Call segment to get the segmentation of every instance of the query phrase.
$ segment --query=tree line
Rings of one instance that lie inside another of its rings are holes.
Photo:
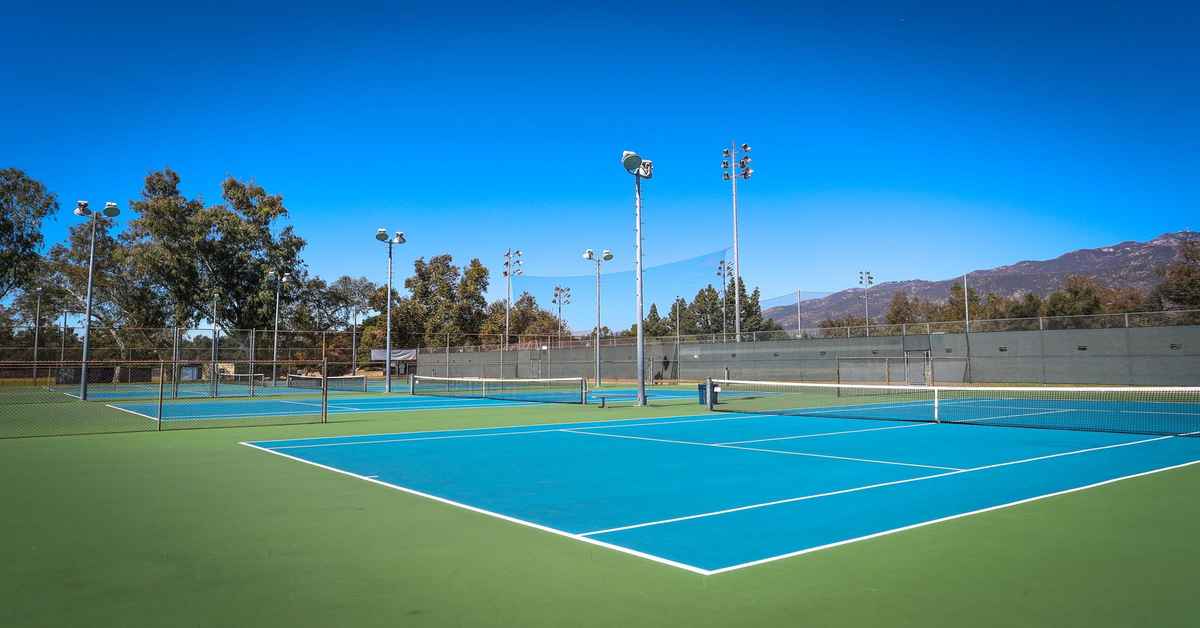
[[[212,321],[224,330],[273,328],[278,294],[280,329],[313,330],[359,330],[365,347],[384,346],[387,288],[364,277],[343,276],[329,282],[310,271],[301,254],[307,242],[287,222],[289,213],[282,197],[253,182],[228,177],[221,183],[221,201],[211,204],[182,194],[180,174],[168,168],[146,175],[139,196],[123,210],[133,215],[120,230],[113,219],[96,216],[92,322],[98,333],[109,334],[115,345],[130,343],[133,329],[191,328]],[[40,302],[43,322],[62,312],[83,313],[93,219],[82,219],[70,226],[66,240],[52,245],[43,255],[42,223],[61,209],[55,194],[17,168],[0,170],[0,330],[32,323]],[[416,259],[401,291],[392,290],[392,339],[394,347],[496,344],[505,332],[505,301],[486,301],[491,272],[477,257],[460,266],[448,254]],[[690,301],[678,298],[664,317],[653,303],[644,322],[648,336],[661,336],[682,334],[721,334],[723,311],[729,333],[733,333],[733,298],[722,299],[719,289],[709,284]],[[511,302],[509,337],[568,335],[570,330],[552,312],[540,306],[534,295],[522,293]],[[775,330],[775,323],[762,317],[757,288],[748,294],[742,281],[742,331]],[[633,334],[632,328],[616,335]]]

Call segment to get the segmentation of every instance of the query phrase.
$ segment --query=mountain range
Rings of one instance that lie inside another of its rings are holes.
[[[1049,260],[1028,260],[994,268],[971,271],[968,276],[969,286],[980,295],[992,293],[1013,297],[1033,292],[1044,297],[1060,288],[1067,277],[1073,275],[1087,276],[1111,287],[1133,287],[1147,292],[1161,281],[1157,271],[1177,257],[1184,240],[1196,237],[1195,232],[1181,231],[1161,235],[1147,242],[1128,241],[1098,248],[1074,250]],[[939,280],[915,279],[882,283],[870,288],[871,320],[880,320],[894,294],[902,291],[928,301],[946,301],[951,286],[962,281],[961,277]],[[824,319],[863,315],[863,289],[855,288],[836,292],[820,298],[802,301],[802,322],[805,327],[814,326]],[[764,315],[789,329],[796,327],[796,309],[794,305],[782,305],[764,310]]]

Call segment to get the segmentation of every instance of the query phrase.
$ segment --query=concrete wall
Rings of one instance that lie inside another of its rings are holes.
[[[647,342],[646,369],[648,381],[694,381],[723,376],[726,368],[733,378],[797,381],[837,381],[839,357],[896,357],[929,353],[933,358],[933,382],[1149,385],[1200,385],[1200,326],[1150,328],[992,332],[877,337],[829,338],[714,344]],[[419,375],[495,377],[593,377],[594,349],[578,348],[505,352],[489,352],[451,351],[447,370],[445,352],[422,353],[417,357]],[[631,346],[602,347],[602,368],[606,380],[632,380],[636,378],[635,348]],[[903,378],[902,360],[890,362],[890,380],[899,383]],[[847,360],[841,372],[852,380],[855,376]]]

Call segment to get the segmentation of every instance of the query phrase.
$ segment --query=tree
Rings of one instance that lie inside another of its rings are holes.
[[[196,232],[205,227],[204,238],[199,242],[198,254],[207,287],[219,294],[217,319],[225,326],[242,329],[265,327],[273,315],[275,286],[269,278],[269,271],[288,272],[295,276],[303,276],[300,252],[306,244],[289,225],[278,228],[276,222],[289,216],[281,196],[268,194],[261,186],[227,177],[222,184],[224,204],[206,208],[197,218]]]
[[[509,338],[510,347],[516,345],[525,348],[540,347],[544,337],[557,336],[567,332],[555,314],[539,307],[535,298],[527,291],[514,300],[510,309]],[[489,342],[502,343],[505,327],[505,300],[496,300],[487,307],[485,319],[481,327],[482,333]],[[534,338],[521,338],[524,336],[531,336]]]
[[[721,295],[715,287],[710,284],[698,291],[689,307],[690,315],[694,328],[694,333],[705,334],[720,334],[723,330]]]
[[[129,224],[126,237],[131,253],[138,262],[140,270],[161,288],[169,303],[171,323],[176,326],[187,326],[197,321],[210,307],[212,289],[205,290],[200,260],[199,246],[209,227],[203,223],[205,210],[202,200],[185,198],[179,190],[180,176],[169,168],[146,175],[140,199],[130,202],[130,209],[136,216]]]
[[[371,310],[371,297],[381,288],[365,277],[354,278],[344,275],[336,280],[329,286],[329,290],[337,295],[338,299],[342,302],[345,312],[351,326],[357,326],[360,321],[360,317],[367,313]]]
[[[467,344],[480,344],[479,333],[486,317],[487,303],[485,294],[489,285],[489,270],[482,264],[478,258],[473,258],[463,272],[458,288],[456,315],[459,327],[466,333],[471,335],[467,339]]]
[[[889,304],[888,309],[885,315],[885,319],[888,324],[901,324],[919,322],[918,317],[918,307],[920,299],[912,298],[905,292],[901,291],[894,294]]]
[[[686,299],[680,297],[673,302],[666,321],[669,335],[691,335],[697,333],[695,322],[693,316],[693,310],[688,304]]]
[[[1083,276],[1073,275],[1066,278],[1063,288],[1051,294],[1045,304],[1045,311],[1047,316],[1070,316],[1100,314],[1104,311],[1100,295],[1102,288],[1095,280]]]
[[[92,220],[95,220],[95,244],[92,316],[97,326],[93,326],[93,334],[105,336],[112,340],[117,352],[113,354],[102,351],[100,343],[93,342],[92,359],[126,359],[130,339],[146,328],[163,328],[167,326],[168,310],[165,294],[153,278],[143,272],[143,264],[137,259],[126,241],[111,235],[112,221],[102,215],[70,227],[67,243],[55,245],[51,250],[46,268],[50,275],[49,281],[62,290],[65,298],[75,311],[84,311],[86,301],[89,249],[92,236]]]
[[[216,318],[221,327],[243,329],[269,327],[273,319],[276,286],[268,274],[272,271],[304,277],[303,267],[299,254],[305,243],[290,227],[277,224],[289,215],[281,196],[269,194],[261,186],[228,178],[222,182],[222,204],[205,207],[199,199],[186,199],[179,191],[180,176],[169,168],[146,176],[140,199],[129,203],[136,216],[125,235],[137,271],[148,278],[169,304],[172,324],[184,326],[203,318]],[[300,284],[298,280],[285,288],[291,297]],[[211,312],[214,294],[219,311]]]
[[[41,183],[28,177],[23,171],[15,168],[0,169],[0,300],[4,299],[12,289],[23,287],[36,276],[39,250],[43,242],[41,227],[44,218],[57,211],[59,207],[55,195],[47,191]]]
[[[1151,292],[1150,301],[1160,309],[1200,309],[1200,240],[1190,238],[1184,241],[1176,260],[1160,271],[1163,281]]]

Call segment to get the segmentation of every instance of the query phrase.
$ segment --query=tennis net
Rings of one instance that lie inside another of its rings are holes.
[[[222,386],[230,385],[250,387],[252,383],[255,388],[262,388],[265,381],[265,375],[258,373],[219,373],[219,381]]]
[[[586,395],[585,378],[524,378],[512,379],[490,378],[468,378],[413,376],[410,382],[410,392],[414,395],[443,396],[554,403],[585,403]]]
[[[328,391],[351,391],[364,392],[368,390],[367,379],[365,375],[343,375],[324,378],[328,380]],[[286,387],[293,388],[321,390],[322,386],[322,376],[316,375],[301,375],[287,374]]]
[[[829,384],[728,380],[711,380],[715,394],[709,396],[709,407],[715,411],[897,421],[937,422],[1016,427],[1200,436],[1200,387],[986,387]]]

